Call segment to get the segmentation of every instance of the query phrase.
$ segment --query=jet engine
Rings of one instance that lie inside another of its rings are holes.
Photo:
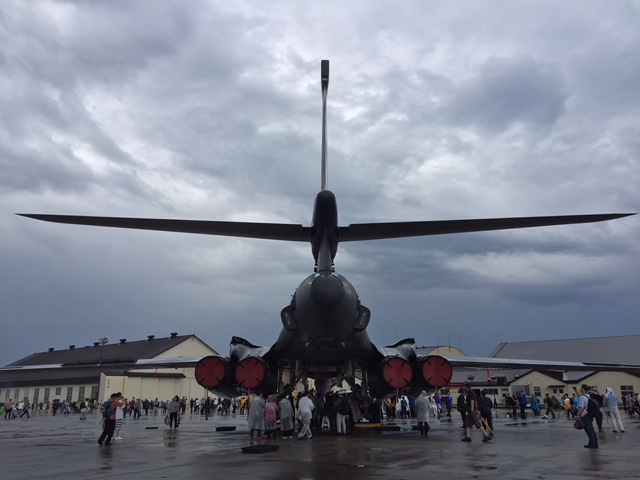
[[[377,349],[382,359],[367,370],[367,377],[370,395],[376,398],[382,398],[392,393],[401,391],[416,394],[422,390],[431,390],[445,386],[450,382],[452,375],[452,368],[450,364],[445,358],[435,355],[421,357],[417,355],[415,342],[411,337],[393,345]]]
[[[213,390],[221,389],[227,386],[231,377],[231,366],[228,358],[217,356],[207,356],[199,361],[195,368],[195,377],[197,382],[206,389]]]
[[[237,386],[248,391],[251,390],[261,390],[268,382],[270,377],[268,364],[260,357],[250,356],[243,359],[236,365],[234,373],[234,381]]]
[[[231,397],[243,395],[250,391],[256,391],[275,392],[277,387],[277,371],[265,360],[264,355],[268,352],[268,348],[257,346],[239,337],[233,337],[230,349],[230,357],[214,356],[207,356],[199,361],[195,369],[195,378],[200,385],[220,396]]]
[[[377,398],[382,398],[393,392],[403,390],[410,386],[414,380],[414,369],[408,360],[399,356],[387,356],[376,366],[369,370],[368,375],[369,392],[372,397]]]
[[[418,383],[429,389],[430,388],[439,388],[449,384],[453,372],[451,364],[443,357],[436,355],[429,356],[420,358],[417,365],[416,371]]]

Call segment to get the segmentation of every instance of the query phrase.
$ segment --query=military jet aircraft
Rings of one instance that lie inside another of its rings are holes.
[[[233,396],[250,391],[281,391],[294,386],[300,379],[313,378],[319,391],[326,389],[330,379],[344,380],[355,390],[379,398],[393,392],[431,389],[448,385],[452,375],[452,365],[470,366],[537,367],[549,369],[574,370],[611,369],[611,366],[588,365],[578,362],[546,362],[522,360],[452,358],[418,355],[414,339],[409,338],[392,345],[378,348],[370,341],[367,331],[372,312],[361,303],[355,288],[349,281],[335,271],[334,263],[339,243],[408,237],[598,222],[634,215],[624,213],[583,215],[355,224],[339,227],[336,197],[327,186],[327,100],[329,80],[329,60],[321,60],[322,123],[321,188],[315,199],[311,225],[129,218],[30,214],[19,215],[45,221],[70,224],[268,239],[310,243],[315,264],[313,272],[295,290],[290,303],[283,308],[280,314],[283,327],[277,341],[270,347],[257,346],[240,337],[232,337],[229,356],[213,356],[202,358],[138,361],[134,368],[172,367],[196,365],[196,378],[201,385],[219,395]]]

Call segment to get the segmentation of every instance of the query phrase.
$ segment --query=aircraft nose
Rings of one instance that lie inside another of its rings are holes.
[[[341,300],[345,293],[344,285],[342,283],[336,276],[330,275],[319,275],[313,281],[310,292],[312,301],[318,306],[326,308],[331,307]]]

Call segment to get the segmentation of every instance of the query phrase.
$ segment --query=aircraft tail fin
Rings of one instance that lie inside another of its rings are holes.
[[[329,78],[329,60],[321,60],[321,77],[322,99],[323,102],[322,107],[322,137],[321,168],[321,190],[323,191],[328,189],[328,184],[327,145],[327,101]]]

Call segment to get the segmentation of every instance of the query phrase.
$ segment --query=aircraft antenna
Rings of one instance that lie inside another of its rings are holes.
[[[327,176],[328,172],[327,159],[327,137],[326,126],[327,122],[326,118],[327,114],[327,99],[329,79],[329,60],[321,60],[321,83],[323,103],[322,108],[322,148],[321,157],[322,161],[321,168],[322,169],[321,176],[321,190],[323,191],[328,189],[328,181]]]

